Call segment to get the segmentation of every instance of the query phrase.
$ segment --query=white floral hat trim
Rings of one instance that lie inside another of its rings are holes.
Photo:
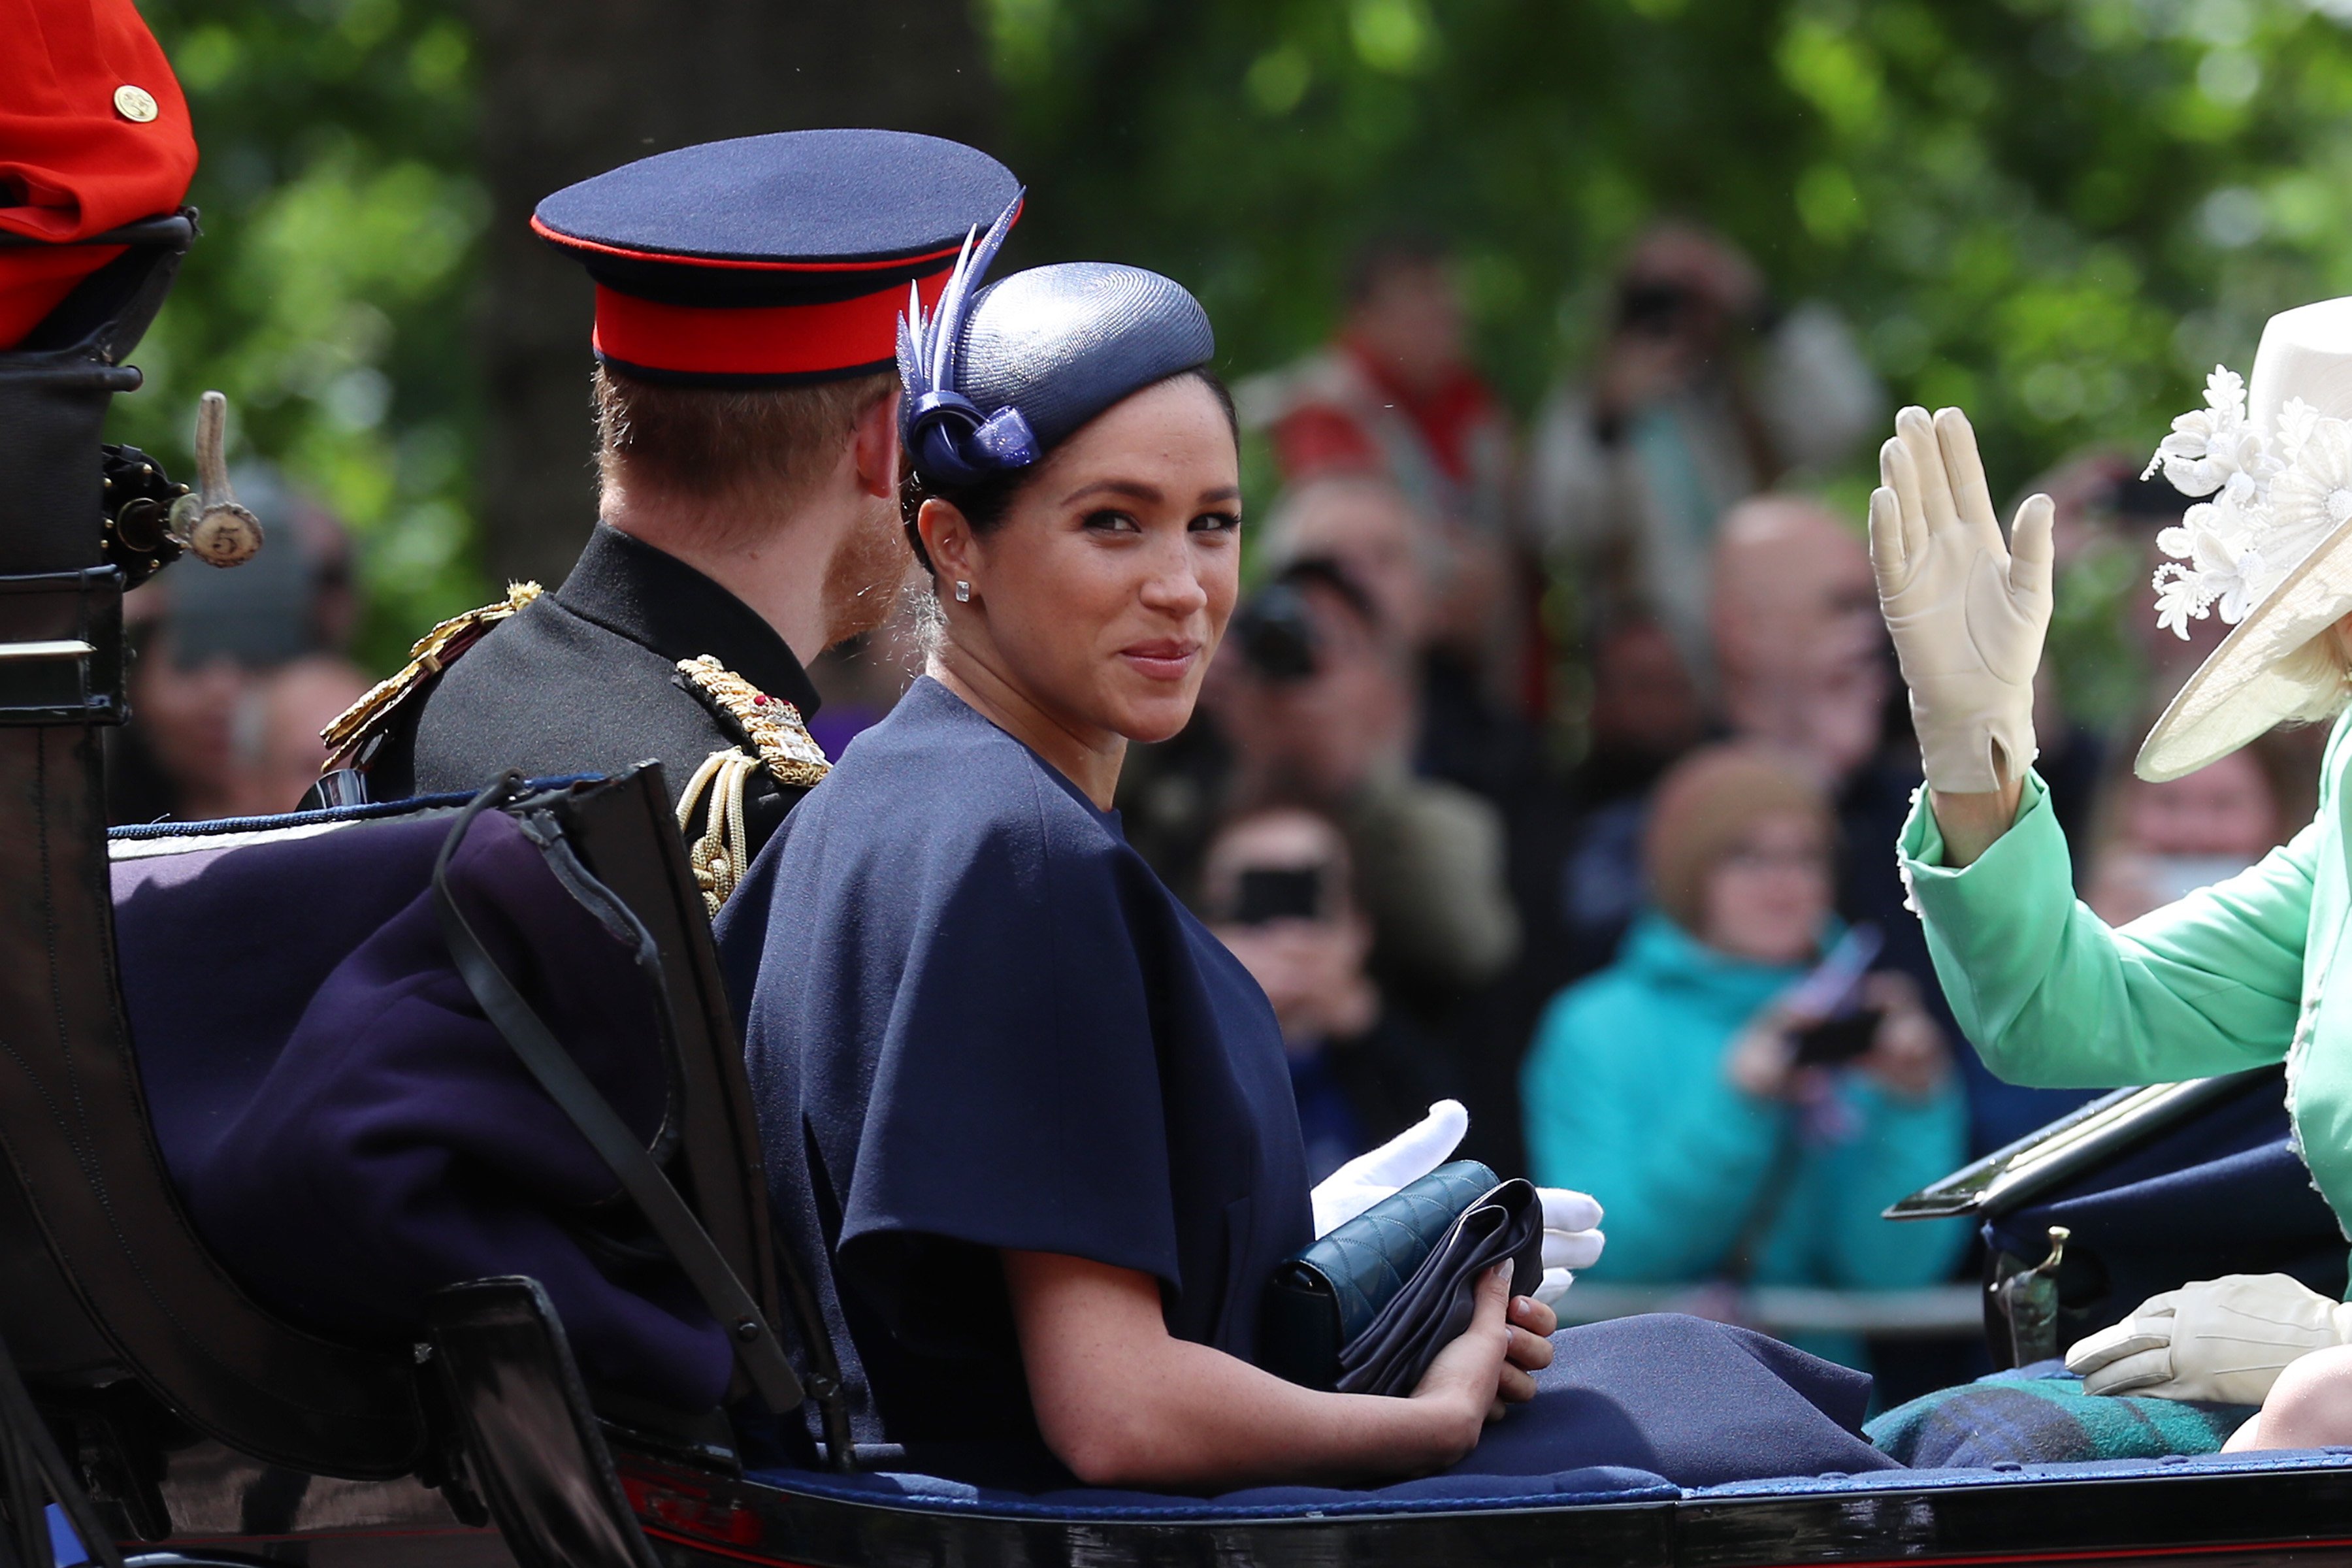
[[[2336,530],[2352,518],[2352,422],[2325,416],[2299,397],[2282,407],[2274,433],[2256,429],[2246,418],[2246,387],[2238,374],[2218,365],[2207,381],[2206,407],[2178,416],[2141,478],[2161,472],[2182,495],[2212,498],[2188,508],[2181,523],[2158,534],[2158,547],[2172,559],[2155,572],[2158,625],[2187,639],[2188,623],[2217,610],[2223,621],[2239,624]]]

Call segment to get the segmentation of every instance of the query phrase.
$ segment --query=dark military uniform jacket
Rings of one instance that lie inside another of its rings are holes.
[[[644,542],[599,522],[572,573],[551,595],[520,584],[506,602],[445,623],[417,645],[416,660],[328,730],[329,744],[364,772],[370,799],[477,790],[510,767],[532,777],[616,773],[649,759],[660,762],[674,805],[693,788],[683,824],[713,909],[826,764],[803,724],[819,697],[792,649],[760,615],[704,574]]]

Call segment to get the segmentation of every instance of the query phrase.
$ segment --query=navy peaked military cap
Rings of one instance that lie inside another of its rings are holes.
[[[967,236],[994,221],[1019,195],[1013,174],[991,156],[954,142],[902,132],[842,129],[783,132],[701,144],[648,157],[561,190],[541,201],[531,221],[536,233],[584,263],[596,285],[595,348],[601,362],[644,379],[692,384],[753,385],[817,382],[889,369],[897,321],[910,286],[935,301]]]

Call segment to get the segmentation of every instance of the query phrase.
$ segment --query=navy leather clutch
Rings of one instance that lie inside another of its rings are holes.
[[[1294,1383],[1326,1391],[1409,1394],[1437,1352],[1468,1325],[1479,1274],[1507,1257],[1515,1261],[1514,1292],[1528,1294],[1541,1281],[1541,1213],[1532,1187],[1524,1181],[1500,1182],[1486,1165],[1466,1160],[1444,1165],[1284,1260],[1268,1280],[1261,1313],[1259,1364]]]

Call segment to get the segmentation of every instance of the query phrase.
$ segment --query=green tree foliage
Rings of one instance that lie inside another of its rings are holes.
[[[158,453],[175,474],[186,476],[195,395],[215,386],[230,396],[232,458],[268,458],[298,488],[331,507],[355,531],[370,610],[362,630],[361,657],[380,668],[395,660],[425,623],[483,596],[470,550],[470,440],[479,395],[466,335],[469,283],[484,204],[472,171],[469,35],[445,0],[143,0],[142,11],[173,64],[190,100],[202,161],[189,200],[201,208],[204,231],[161,318],[134,358],[148,375],[143,392],[118,401],[113,435]]]
[[[1783,298],[1826,297],[1846,311],[1899,396],[1969,407],[2002,486],[2091,441],[2146,448],[2217,359],[2244,368],[2267,312],[2352,288],[2352,35],[2315,0],[977,0],[1002,91],[1003,150],[1035,192],[1015,258],[1098,255],[1161,267],[1202,292],[1236,373],[1279,363],[1329,331],[1345,253],[1370,229],[1410,221],[1460,241],[1485,363],[1522,409],[1590,342],[1613,256],[1650,216],[1675,213],[1712,223],[1753,253]],[[142,356],[152,391],[122,403],[121,434],[182,462],[192,396],[207,384],[231,393],[236,440],[341,510],[361,535],[373,605],[366,652],[383,664],[422,623],[479,595],[467,501],[478,379],[467,353],[468,286],[484,206],[472,170],[469,43],[455,0],[144,0],[193,101],[205,159],[194,193],[209,231]]]
[[[2150,447],[2217,358],[2244,367],[2267,312],[2352,288],[2352,39],[2342,22],[2295,0],[984,0],[1015,163],[1037,194],[1024,242],[1032,253],[1107,254],[1162,267],[1202,290],[1234,368],[1255,370],[1303,350],[1330,326],[1345,250],[1371,227],[1404,220],[1459,239],[1486,363],[1524,407],[1587,341],[1612,258],[1645,220],[1670,213],[1709,222],[1752,252],[1783,298],[1825,297],[1847,311],[1899,396],[1969,407],[2000,482],[2014,482],[2086,441]]]

